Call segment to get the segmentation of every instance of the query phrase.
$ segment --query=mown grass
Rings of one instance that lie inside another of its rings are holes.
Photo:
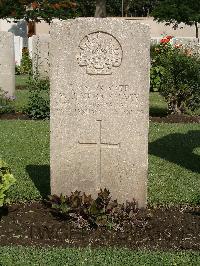
[[[149,196],[149,202],[152,204],[177,204],[194,203],[192,204],[200,203],[200,124],[154,124],[152,123],[150,127],[149,142],[149,180],[148,184]]]
[[[28,103],[29,91],[27,90],[17,90],[16,93],[16,99],[13,103],[15,107],[15,111],[18,112],[23,112]]]
[[[86,249],[68,249],[48,248],[46,249],[42,248],[8,247],[0,247],[0,264],[6,266],[17,265],[24,266],[31,265],[29,266],[44,265],[53,266],[62,265],[73,266],[86,265],[88,266],[103,265],[101,266],[108,265],[118,266],[123,265],[152,265],[150,266],[159,265],[176,265],[187,266],[191,265],[196,266],[200,265],[200,252],[154,252],[144,251],[146,252],[138,251],[138,252],[125,249],[114,249],[108,248],[92,250],[88,248]]]
[[[15,186],[13,186],[10,192],[10,196],[13,201],[32,200],[38,199],[47,194],[50,193],[49,188],[49,123],[45,121],[19,121],[0,121],[0,156],[8,162],[12,168],[14,174],[17,179],[17,182]]]
[[[162,96],[157,92],[150,92],[149,103],[150,101],[149,114],[152,116],[163,116],[167,115],[168,111],[167,106],[167,104]]]
[[[176,204],[197,203],[200,199],[200,129],[199,124],[161,124],[151,123],[149,137],[149,169],[148,192],[148,200],[150,205],[159,204]],[[13,201],[36,200],[47,196],[50,192],[49,159],[50,155],[49,146],[49,121],[19,121],[0,121],[0,156],[10,164],[17,179],[17,184],[10,190],[10,196]]]
[[[200,126],[196,124],[162,124],[150,123],[149,146],[149,170],[148,193],[148,200],[150,205],[159,204],[165,204],[198,203],[200,192]],[[0,156],[10,164],[17,179],[17,183],[12,188],[9,194],[12,201],[28,201],[40,199],[47,196],[50,192],[49,149],[49,121],[0,121]],[[195,265],[200,265],[200,252],[161,252],[139,251],[132,251],[125,249],[99,249],[95,250],[87,249],[38,248],[18,247],[0,247],[0,265],[25,265],[102,265]],[[150,115],[165,114],[167,110],[165,103],[158,93],[150,94]],[[28,96],[28,90],[20,91],[17,91],[17,98],[16,105],[19,110],[26,105]]]
[[[16,87],[26,87],[28,80],[28,75],[26,74],[24,75],[15,75],[15,81]]]

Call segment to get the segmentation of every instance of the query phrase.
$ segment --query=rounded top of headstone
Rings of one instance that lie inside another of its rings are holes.
[[[99,32],[94,32],[87,35],[82,39],[79,45],[79,54],[77,58],[79,66],[86,67],[86,73],[90,75],[111,75],[113,67],[119,67],[122,62],[123,53],[122,48],[118,40],[112,35],[106,32],[98,31]]]

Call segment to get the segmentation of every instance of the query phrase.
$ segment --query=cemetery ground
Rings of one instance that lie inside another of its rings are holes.
[[[28,261],[34,260],[39,263],[51,265],[66,263],[70,265],[78,265],[82,262],[88,265],[94,265],[100,263],[104,265],[110,264],[119,265],[135,261],[135,265],[149,262],[152,266],[159,263],[166,265],[176,264],[185,265],[199,265],[200,261],[199,253],[200,241],[200,210],[199,206],[200,200],[200,166],[199,162],[200,152],[200,131],[199,123],[182,123],[191,121],[184,121],[180,123],[155,123],[155,115],[163,118],[159,122],[164,121],[166,113],[166,106],[162,98],[156,93],[152,93],[150,97],[150,112],[152,116],[150,124],[149,145],[148,207],[146,211],[137,211],[132,224],[128,224],[121,232],[114,232],[110,229],[100,228],[96,230],[92,229],[84,230],[77,228],[75,224],[69,224],[55,215],[43,201],[50,193],[49,144],[49,121],[17,120],[0,120],[0,149],[4,159],[11,167],[17,182],[10,190],[9,195],[12,203],[2,218],[0,225],[0,261],[3,265],[7,265],[18,258],[20,265]],[[17,90],[16,110],[21,113],[28,100],[28,90],[25,88],[24,77],[20,77],[17,85],[24,87]],[[24,247],[15,247],[20,244]],[[70,247],[66,251],[65,247]],[[86,247],[86,249],[76,249],[81,248]]]

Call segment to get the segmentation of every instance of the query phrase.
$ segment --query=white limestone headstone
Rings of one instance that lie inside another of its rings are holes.
[[[15,64],[19,66],[21,65],[22,54],[23,46],[23,38],[19,36],[14,36],[14,41],[15,57]]]
[[[110,190],[112,197],[120,202],[130,201],[134,198],[138,203],[138,207],[145,207],[147,200],[148,139],[149,103],[148,104],[149,92],[150,42],[150,34],[148,26],[130,21],[107,18],[103,19],[93,18],[78,18],[78,19],[59,22],[52,25],[51,34],[51,46],[50,51],[51,61],[51,194],[69,194],[73,191],[77,190],[91,194],[95,197],[100,188],[106,188]]]
[[[40,35],[34,35],[32,41],[32,55],[33,69],[33,73],[39,74],[39,76],[43,78],[48,77],[49,77],[50,66],[49,61],[49,49],[50,35],[48,34],[44,34]]]
[[[14,44],[14,36],[12,33],[8,32],[0,32],[0,88],[7,93],[7,96],[11,97],[15,95],[15,63]]]

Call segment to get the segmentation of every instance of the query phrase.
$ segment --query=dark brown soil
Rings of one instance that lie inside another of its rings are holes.
[[[30,118],[26,115],[22,113],[6,113],[4,114],[0,114],[0,120],[30,120]]]
[[[200,123],[200,116],[195,116],[181,115],[171,114],[173,115],[169,115],[162,117],[150,117],[150,121],[154,122],[163,123]]]
[[[200,250],[200,207],[176,207],[168,208],[160,207],[153,209],[141,210],[136,213],[132,221],[119,228],[111,229],[104,227],[93,229],[87,227],[79,228],[77,223],[68,222],[56,217],[46,205],[42,203],[36,202],[34,203],[11,205],[7,215],[3,216],[0,222],[0,245],[24,245],[28,246],[32,245],[43,246],[81,247],[87,247],[85,246],[96,247],[106,246],[113,247],[125,247],[133,249],[168,250]]]
[[[150,121],[160,123],[200,123],[200,116],[196,116],[180,115],[170,115],[161,117],[154,116],[150,116]],[[9,114],[0,114],[0,120],[30,120],[30,118],[26,115],[22,113],[11,113]]]
[[[27,89],[27,85],[16,85],[15,89],[18,90],[26,90]]]

